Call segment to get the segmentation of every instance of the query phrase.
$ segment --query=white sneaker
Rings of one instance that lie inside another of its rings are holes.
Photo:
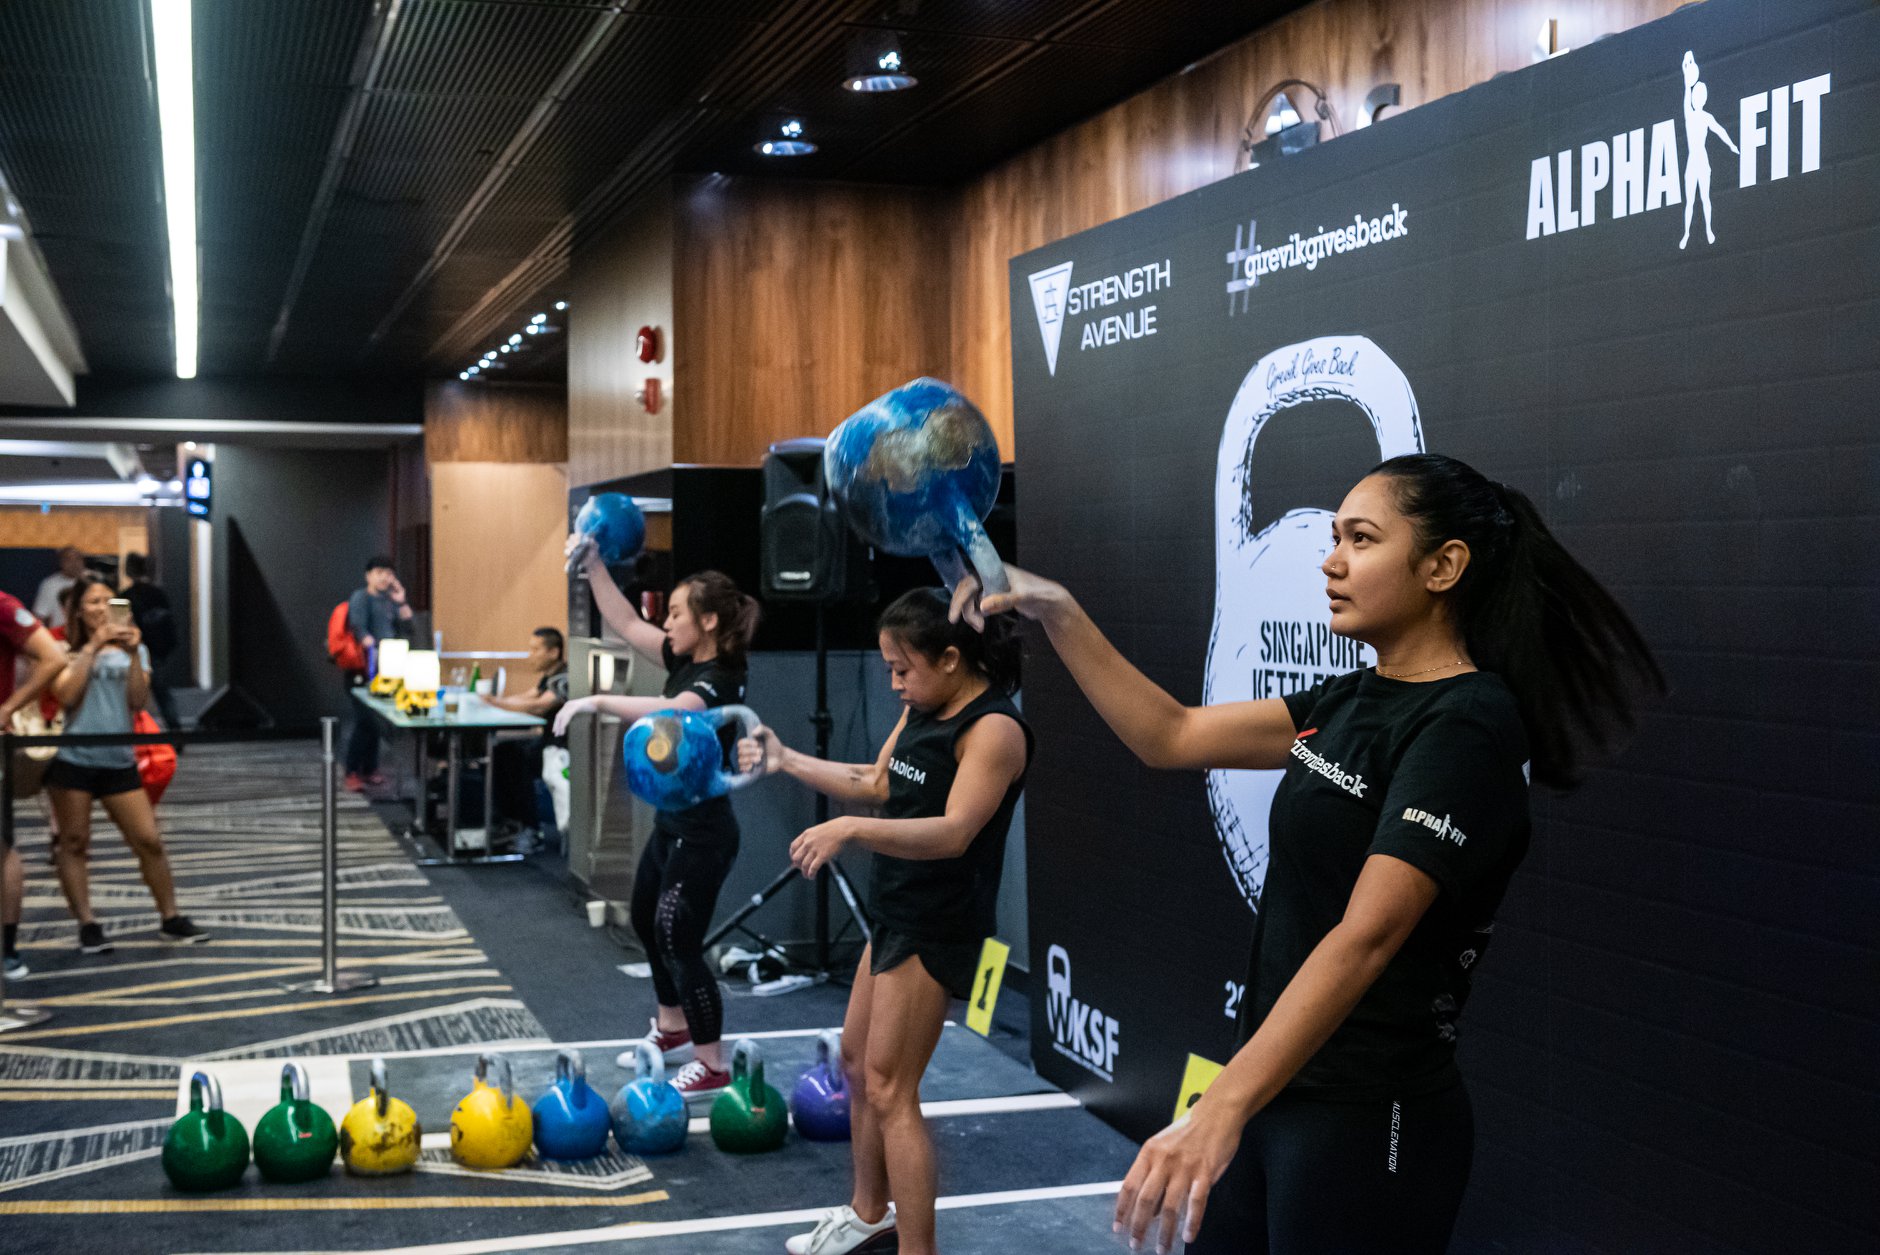
[[[5,956],[4,963],[5,979],[10,980],[18,980],[23,979],[30,974],[30,969],[18,954]]]
[[[828,1211],[813,1231],[786,1239],[786,1251],[791,1255],[848,1255],[852,1252],[885,1251],[897,1244],[894,1206],[890,1203],[882,1219],[873,1225],[863,1223],[848,1204]]]
[[[659,1052],[664,1063],[669,1066],[686,1062],[693,1058],[694,1048],[689,1029],[671,1033],[660,1030],[656,1016],[651,1023],[651,1030],[644,1040],[652,1045],[655,1051]],[[618,1066],[624,1069],[637,1070],[637,1043],[636,1046],[620,1053],[616,1060]]]

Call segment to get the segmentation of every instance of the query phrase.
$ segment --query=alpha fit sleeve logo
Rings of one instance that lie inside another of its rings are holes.
[[[1459,847],[1466,843],[1467,837],[1460,829],[1454,826],[1448,815],[1438,816],[1424,810],[1413,808],[1406,808],[1402,817],[1405,821],[1419,824],[1434,832],[1439,840],[1450,842]]]

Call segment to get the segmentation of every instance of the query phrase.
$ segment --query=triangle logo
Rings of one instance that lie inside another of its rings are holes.
[[[1073,262],[1067,261],[1028,276],[1037,319],[1050,374],[1054,375],[1064,321],[1066,299]]]

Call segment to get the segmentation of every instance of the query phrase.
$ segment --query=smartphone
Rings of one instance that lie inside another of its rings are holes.
[[[131,603],[125,598],[112,598],[108,604],[108,620],[113,626],[124,627],[130,626],[132,622],[132,610]]]

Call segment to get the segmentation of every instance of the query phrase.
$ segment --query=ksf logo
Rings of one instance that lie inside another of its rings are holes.
[[[1682,60],[1682,124],[1685,140],[1681,179],[1679,170],[1678,119],[1666,118],[1645,126],[1532,160],[1525,227],[1527,240],[1597,224],[1602,192],[1607,192],[1608,215],[1614,219],[1684,203],[1684,231],[1678,247],[1687,248],[1695,211],[1701,210],[1707,241],[1715,243],[1710,146],[1713,138],[1737,156],[1739,188],[1751,187],[1765,174],[1772,181],[1820,169],[1823,98],[1832,90],[1828,73],[1740,97],[1734,138],[1708,109],[1709,90],[1693,52],[1686,51]]]
[[[1114,1082],[1114,1064],[1119,1050],[1119,1026],[1115,1019],[1074,998],[1072,994],[1070,958],[1063,946],[1051,945],[1047,957],[1047,1025],[1053,1039],[1054,1049],[1107,1082]]]

